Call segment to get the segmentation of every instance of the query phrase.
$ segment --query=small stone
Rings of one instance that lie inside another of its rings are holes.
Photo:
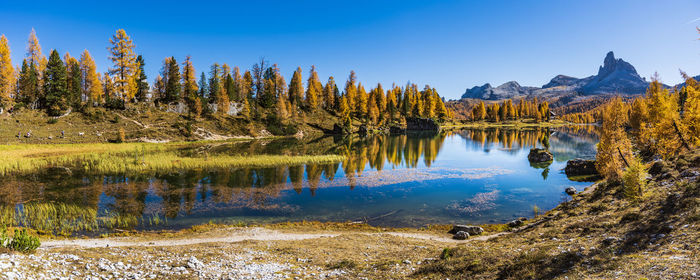
[[[453,239],[459,240],[463,240],[468,239],[470,235],[467,232],[463,231],[458,231],[458,232],[454,234]]]
[[[577,190],[573,187],[570,186],[565,189],[565,191],[568,195],[572,195],[576,194]]]

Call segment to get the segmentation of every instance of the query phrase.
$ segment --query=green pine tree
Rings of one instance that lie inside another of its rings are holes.
[[[68,95],[67,88],[66,69],[61,59],[59,54],[56,50],[52,50],[47,66],[44,73],[44,83],[43,85],[45,100],[44,104],[48,114],[51,116],[58,116],[64,113],[68,106],[65,97]]]

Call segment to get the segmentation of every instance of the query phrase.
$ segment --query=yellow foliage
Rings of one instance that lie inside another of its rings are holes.
[[[687,95],[684,103],[682,121],[684,133],[687,138],[686,140],[692,145],[696,146],[700,145],[700,86],[696,83],[691,83],[692,78],[689,78],[686,82],[687,84],[686,89]]]
[[[7,108],[11,102],[11,93],[13,92],[15,85],[15,75],[14,70],[10,56],[11,52],[7,38],[3,34],[0,38],[0,106]]]
[[[596,162],[596,168],[605,178],[613,180],[620,180],[622,173],[622,168],[625,160],[631,158],[631,144],[625,133],[623,128],[627,121],[626,106],[620,97],[616,97],[602,107],[603,120],[600,138],[597,149]]]
[[[99,104],[103,102],[104,96],[103,89],[99,80],[99,75],[96,71],[96,66],[94,61],[90,54],[86,49],[81,55],[80,62],[80,67],[82,74],[82,93],[89,98],[91,104],[94,105],[95,103]]]
[[[679,118],[677,96],[670,94],[669,89],[664,89],[661,83],[656,79],[654,79],[647,90],[646,103],[647,101],[647,108],[653,108],[648,111],[648,119],[645,126],[641,130],[640,143],[648,143],[650,149],[667,158],[675,154],[681,146],[680,140],[674,126]]]

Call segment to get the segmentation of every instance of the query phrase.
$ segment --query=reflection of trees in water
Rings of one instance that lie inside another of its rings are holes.
[[[528,148],[540,146],[548,148],[550,131],[546,128],[519,129],[505,128],[489,128],[487,129],[467,129],[457,132],[457,134],[469,141],[467,143],[468,148],[476,151],[483,150],[488,152],[492,148],[498,148],[512,154],[516,154],[520,150],[524,148]]]
[[[399,179],[412,179],[409,174],[425,176],[417,179],[437,179],[436,174],[398,173],[386,172],[383,177],[381,170],[399,166],[414,168],[420,165],[431,166],[440,152],[447,136],[457,134],[466,139],[472,149],[479,150],[497,147],[514,154],[520,149],[537,145],[544,146],[551,141],[556,146],[567,139],[557,135],[573,135],[580,132],[584,135],[595,135],[592,128],[573,128],[569,130],[560,130],[568,134],[554,133],[550,139],[548,129],[515,130],[511,129],[499,129],[465,130],[428,135],[380,135],[362,138],[355,137],[339,140],[328,137],[315,139],[311,142],[291,144],[287,141],[271,141],[261,147],[256,142],[240,143],[244,153],[255,154],[257,149],[264,149],[266,153],[279,152],[285,154],[313,154],[326,153],[331,149],[346,156],[342,162],[333,164],[315,164],[266,168],[237,168],[221,170],[175,170],[169,173],[132,176],[99,176],[77,175],[73,177],[44,177],[37,175],[29,177],[4,178],[0,185],[0,204],[13,205],[29,202],[60,202],[95,209],[100,207],[123,214],[141,216],[145,214],[160,214],[169,218],[196,214],[201,211],[217,211],[253,209],[264,212],[292,212],[296,209],[276,199],[284,190],[291,189],[302,195],[304,187],[308,187],[311,195],[315,195],[318,188],[328,187],[366,185],[373,182],[379,185],[391,183]],[[238,144],[205,147],[210,152],[224,153]],[[335,176],[341,168],[345,176],[339,181]],[[361,176],[367,167],[372,170],[368,176]],[[101,194],[109,197],[100,204]],[[370,177],[376,177],[382,182],[374,182]],[[473,176],[473,174],[462,174],[457,176]],[[182,151],[196,153],[201,150]]]

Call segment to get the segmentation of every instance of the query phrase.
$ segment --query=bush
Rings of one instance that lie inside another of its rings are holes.
[[[46,122],[49,124],[54,124],[58,123],[58,118],[51,118]]]
[[[0,246],[6,248],[16,251],[23,252],[33,252],[40,246],[40,242],[38,237],[31,235],[27,233],[26,229],[19,230],[15,229],[13,238],[8,238],[5,227],[0,230]]]
[[[642,196],[646,187],[647,168],[641,161],[638,157],[631,157],[629,163],[629,167],[627,167],[622,176],[623,190],[624,193],[627,198],[634,200],[640,199]]]

